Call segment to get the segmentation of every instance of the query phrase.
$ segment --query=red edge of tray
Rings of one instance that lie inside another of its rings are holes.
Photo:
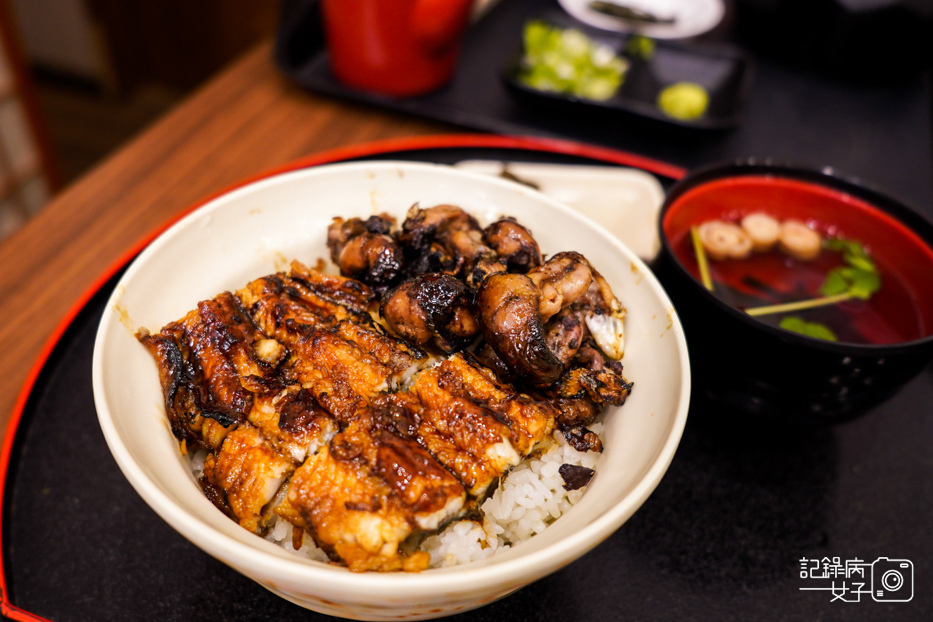
[[[332,149],[296,159],[235,183],[196,202],[176,215],[132,246],[99,276],[75,302],[50,335],[31,368],[15,403],[6,430],[0,457],[0,614],[14,620],[25,622],[52,622],[44,618],[17,607],[8,601],[5,568],[3,557],[3,506],[8,469],[17,429],[30,396],[44,367],[58,343],[71,324],[96,293],[152,241],[182,217],[214,199],[235,189],[271,176],[309,167],[387,153],[439,149],[478,148],[522,150],[583,157],[598,161],[636,168],[674,180],[684,177],[685,169],[656,160],[627,152],[564,140],[521,136],[510,136],[483,134],[445,134],[382,140]]]

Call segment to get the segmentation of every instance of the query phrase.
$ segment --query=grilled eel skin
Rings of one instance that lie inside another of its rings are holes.
[[[245,528],[262,535],[277,514],[311,536],[331,558],[355,571],[422,570],[430,563],[426,552],[412,552],[420,538],[470,510],[506,470],[550,440],[557,412],[551,403],[525,395],[499,380],[469,354],[459,353],[438,363],[419,350],[389,335],[373,318],[377,298],[367,285],[349,278],[325,275],[294,261],[290,270],[256,279],[235,293],[224,292],[153,334],[143,329],[137,336],[156,359],[169,423],[183,450],[207,449],[200,485],[212,502]]]

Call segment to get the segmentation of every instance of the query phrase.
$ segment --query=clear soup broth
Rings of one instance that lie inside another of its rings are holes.
[[[682,265],[699,281],[700,272],[689,229],[713,218],[736,222],[749,213],[763,212],[780,220],[794,218],[803,221],[826,237],[842,237],[860,242],[876,264],[881,278],[881,288],[867,301],[855,299],[825,307],[755,317],[758,321],[777,327],[784,316],[794,315],[808,322],[816,322],[829,328],[840,342],[878,345],[899,343],[923,338],[933,334],[933,250],[919,237],[890,215],[859,199],[833,189],[805,182],[762,175],[716,180],[693,188],[676,199],[665,215],[663,227],[673,252]],[[740,309],[816,298],[828,272],[843,264],[842,253],[824,248],[817,259],[810,261],[796,260],[775,249],[738,260],[709,261],[710,274],[715,284],[713,294],[728,304]]]

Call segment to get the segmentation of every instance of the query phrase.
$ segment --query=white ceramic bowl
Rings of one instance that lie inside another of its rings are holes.
[[[175,224],[142,252],[119,281],[100,323],[93,359],[93,388],[100,425],[116,462],[137,492],[164,520],[201,549],[288,600],[318,612],[357,619],[428,619],[481,606],[504,596],[574,561],[608,537],[634,513],[659,483],[674,454],[685,425],[690,387],[687,350],[679,318],[655,277],[634,254],[591,221],[535,191],[512,182],[442,166],[402,162],[366,162],[321,166],[265,178],[216,198]],[[603,274],[627,309],[625,374],[635,386],[625,406],[606,412],[605,447],[595,477],[580,502],[540,535],[482,562],[419,573],[352,573],[341,567],[301,559],[241,528],[215,508],[200,491],[166,423],[155,361],[133,335],[140,326],[156,330],[195,307],[197,302],[287,266],[292,257],[313,265],[317,258],[326,256],[325,231],[333,216],[364,216],[383,211],[402,217],[416,201],[425,207],[440,203],[455,203],[484,220],[510,214],[530,228],[545,253],[579,249]]]

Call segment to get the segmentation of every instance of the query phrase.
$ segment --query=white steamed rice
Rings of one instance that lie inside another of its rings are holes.
[[[421,548],[431,553],[431,567],[445,567],[482,559],[540,533],[571,507],[583,494],[586,488],[570,491],[566,490],[559,469],[563,464],[579,465],[595,470],[599,454],[594,452],[579,452],[569,445],[560,432],[554,432],[555,444],[541,454],[525,460],[503,477],[493,495],[486,499],[481,506],[483,521],[462,520],[451,523],[439,534],[426,539]],[[598,423],[589,427],[601,437],[602,425]]]

